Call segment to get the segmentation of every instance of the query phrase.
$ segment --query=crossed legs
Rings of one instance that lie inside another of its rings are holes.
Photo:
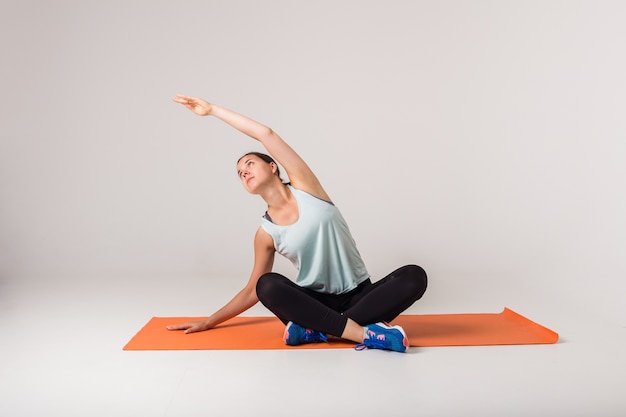
[[[417,265],[408,265],[400,268],[375,283],[368,280],[346,294],[333,295],[320,293],[301,287],[282,275],[275,273],[269,273],[262,276],[257,283],[257,295],[260,301],[284,323],[292,321],[302,326],[359,343],[363,341],[364,333],[364,326],[383,321],[389,323],[421,297],[427,288],[427,277],[425,271]]]

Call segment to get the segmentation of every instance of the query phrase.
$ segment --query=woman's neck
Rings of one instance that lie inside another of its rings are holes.
[[[275,186],[270,188],[264,193],[260,196],[267,202],[268,208],[279,210],[289,204],[289,203],[293,197],[287,185],[281,182],[280,185]]]

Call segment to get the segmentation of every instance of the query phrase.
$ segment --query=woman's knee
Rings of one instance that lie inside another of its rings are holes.
[[[404,283],[406,291],[415,295],[418,299],[422,297],[426,290],[428,282],[427,277],[425,270],[421,267],[417,265],[406,265],[398,270],[396,273],[404,278]]]
[[[277,290],[285,278],[281,275],[273,272],[268,273],[264,274],[257,280],[256,288],[256,292],[257,296],[261,302],[265,304],[265,302],[270,300],[274,298]]]

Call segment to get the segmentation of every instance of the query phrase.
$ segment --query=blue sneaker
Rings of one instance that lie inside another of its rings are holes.
[[[379,349],[390,350],[404,353],[409,346],[409,341],[402,327],[398,326],[390,326],[385,323],[380,322],[372,325],[365,326],[367,339],[366,337],[362,343],[355,346],[355,350],[362,350],[367,348],[372,349]]]
[[[287,345],[294,346],[306,343],[327,342],[327,337],[324,333],[310,329],[306,329],[299,325],[290,321],[287,325],[284,332],[283,339]]]

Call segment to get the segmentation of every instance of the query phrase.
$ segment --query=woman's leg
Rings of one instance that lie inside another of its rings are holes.
[[[286,324],[291,320],[301,326],[323,332],[334,336],[341,337],[347,324],[348,318],[329,306],[332,305],[333,297],[328,295],[318,293],[299,286],[287,278],[277,273],[266,273],[258,280],[256,289],[259,300],[282,321]]]
[[[346,314],[338,313],[338,308],[346,297],[321,294],[301,287],[285,277],[275,272],[262,275],[257,283],[257,296],[264,305],[286,324],[291,321],[303,327],[312,329],[360,343],[357,347],[393,350],[403,352],[410,346],[404,332],[398,329],[385,326],[376,325],[364,327]],[[354,296],[346,294],[347,298],[355,300],[362,299],[356,306],[367,305],[362,300],[369,301],[368,295],[376,288],[382,287],[381,285],[364,283],[362,287],[355,289]],[[381,320],[362,323],[372,324]],[[384,294],[382,290],[378,290],[379,295]],[[385,282],[392,281],[389,276]],[[360,297],[361,293],[365,295]]]
[[[389,323],[424,295],[427,285],[427,276],[425,271],[417,265],[408,265],[398,269],[379,281],[367,287],[350,300],[349,304],[345,308],[343,314],[362,326],[383,321]]]

